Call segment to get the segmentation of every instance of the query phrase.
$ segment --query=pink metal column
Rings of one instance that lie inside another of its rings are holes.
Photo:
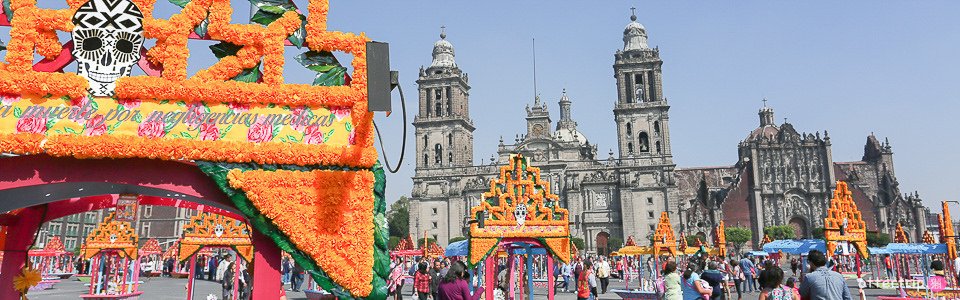
[[[16,223],[8,227],[7,234],[6,243],[4,251],[4,258],[0,267],[0,299],[19,299],[19,292],[14,289],[13,284],[13,278],[20,274],[20,270],[24,267],[27,256],[27,252],[34,240],[33,239],[41,224],[44,207],[33,207],[24,209],[17,215],[18,219]]]
[[[548,299],[553,300],[555,296],[555,289],[556,277],[554,274],[554,263],[552,255],[546,255],[547,259],[548,286]]]
[[[252,299],[257,300],[270,300],[278,298],[282,288],[280,274],[281,252],[279,248],[266,236],[257,231],[252,231],[252,241],[255,251],[253,265],[253,290]],[[313,281],[311,277],[306,277],[305,280]]]

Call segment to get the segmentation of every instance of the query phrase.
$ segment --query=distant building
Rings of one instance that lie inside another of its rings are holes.
[[[138,218],[134,225],[139,236],[141,245],[150,239],[157,239],[162,247],[167,247],[182,236],[183,226],[198,212],[192,209],[162,206],[140,205]],[[37,248],[42,248],[48,240],[54,236],[59,236],[63,242],[66,251],[76,251],[84,242],[86,238],[110,212],[105,209],[77,214],[53,220],[41,225],[40,234],[35,244]]]
[[[764,226],[790,224],[799,237],[809,236],[814,228],[821,227],[836,180],[847,180],[853,188],[855,199],[872,231],[892,233],[898,220],[915,237],[920,237],[926,225],[926,211],[916,194],[901,195],[893,171],[892,151],[889,143],[880,143],[872,135],[868,137],[863,160],[855,162],[833,162],[828,135],[798,133],[790,123],[776,125],[772,108],[764,106],[760,112],[760,126],[739,143],[740,156],[733,166],[677,168],[673,161],[670,136],[668,100],[663,96],[660,51],[648,46],[646,29],[632,16],[623,33],[624,47],[614,53],[613,73],[618,96],[612,113],[617,136],[616,155],[611,148],[606,158],[598,157],[598,147],[579,131],[571,113],[573,101],[563,92],[559,98],[559,118],[554,126],[547,104],[537,96],[526,108],[526,131],[506,140],[501,137],[496,152],[487,162],[474,156],[473,124],[469,111],[469,78],[456,63],[454,48],[443,33],[434,45],[431,64],[419,71],[419,109],[414,120],[416,144],[416,166],[409,210],[411,234],[426,234],[444,245],[453,237],[463,236],[470,208],[475,206],[511,153],[524,153],[542,172],[542,176],[560,198],[560,205],[570,210],[572,236],[584,238],[589,253],[608,253],[612,250],[607,241],[634,236],[639,240],[652,236],[661,211],[670,211],[674,227],[691,235],[701,234],[706,242],[717,223],[726,219],[726,226],[743,226],[753,229],[755,242],[760,240]]]

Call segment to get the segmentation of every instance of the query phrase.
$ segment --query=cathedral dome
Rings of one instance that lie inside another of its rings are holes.
[[[587,142],[587,138],[575,128],[561,128],[556,131],[555,136],[556,141],[561,142],[578,142],[581,146]]]
[[[636,21],[637,19],[636,15],[632,14],[630,18],[631,22],[627,24],[624,30],[623,35],[624,46],[623,51],[638,50],[648,48],[647,41],[647,36],[645,28],[643,25]]]
[[[776,125],[764,125],[753,130],[748,136],[747,141],[754,141],[759,140],[764,138],[773,139],[777,136],[780,130]]]
[[[445,40],[446,34],[442,29],[440,36],[441,39],[434,44],[433,53],[432,51],[433,60],[430,66],[432,68],[453,68],[457,67],[454,58],[455,55],[453,45],[449,41]]]

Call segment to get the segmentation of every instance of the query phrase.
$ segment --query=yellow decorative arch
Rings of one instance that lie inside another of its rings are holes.
[[[953,260],[957,258],[957,247],[955,239],[956,235],[954,229],[952,220],[948,206],[946,201],[942,201],[942,208],[943,212],[940,217],[941,231],[941,241],[947,245],[947,254],[950,260]]]
[[[866,241],[866,226],[858,209],[852,197],[852,194],[846,183],[842,181],[838,181],[825,220],[825,237],[828,255],[832,255],[836,248],[836,241],[847,241],[854,245],[860,255],[864,258],[869,258]]]
[[[509,164],[500,168],[500,176],[490,181],[490,190],[483,194],[484,201],[471,209],[470,217],[477,222],[471,223],[469,244],[470,252],[469,263],[473,265],[480,262],[498,243],[501,238],[523,238],[542,239],[544,246],[564,262],[568,262],[570,258],[570,236],[568,211],[558,205],[559,196],[550,193],[550,183],[541,179],[540,169],[529,165],[529,159],[520,154],[510,155]]]
[[[715,230],[714,239],[714,244],[717,250],[717,254],[721,257],[726,257],[727,252],[726,249],[725,224],[721,220]]]
[[[221,246],[230,247],[237,251],[238,255],[248,261],[252,261],[253,257],[253,249],[250,234],[250,229],[244,222],[220,215],[208,213],[201,213],[191,218],[190,222],[184,226],[183,236],[179,242],[179,248],[178,259],[182,262],[199,251],[204,247],[209,246]]]
[[[657,225],[653,241],[653,252],[655,256],[659,256],[661,252],[666,252],[672,256],[676,256],[678,252],[677,240],[676,240],[669,217],[667,212],[662,212],[659,222]]]
[[[110,213],[86,238],[81,253],[85,259],[89,259],[101,251],[109,249],[121,250],[119,255],[134,259],[138,258],[138,236],[129,222],[116,221],[114,218],[114,213]]]
[[[894,241],[897,243],[909,243],[909,238],[903,229],[901,224],[899,221],[896,226],[895,236]]]

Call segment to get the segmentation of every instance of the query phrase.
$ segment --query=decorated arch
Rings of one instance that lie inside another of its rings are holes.
[[[177,260],[183,261],[188,259],[199,251],[205,247],[228,247],[236,251],[240,257],[249,262],[253,260],[253,248],[250,236],[251,231],[249,227],[241,221],[233,219],[220,215],[205,213],[201,213],[191,218],[189,222],[183,227],[183,236],[178,242],[179,250]]]
[[[721,257],[727,257],[727,243],[725,233],[725,228],[724,221],[721,220],[715,229],[714,236],[714,245],[716,250],[716,254]]]
[[[134,229],[129,222],[116,221],[112,212],[87,236],[84,242],[84,246],[80,254],[84,259],[89,259],[101,251],[110,249],[117,250],[121,257],[132,259],[136,259],[138,255],[139,238]]]
[[[484,261],[485,282],[491,283],[495,282],[496,269],[495,256],[490,254],[499,249],[508,254],[509,274],[513,274],[515,251],[526,253],[525,270],[531,273],[533,248],[545,248],[547,263],[547,270],[553,270],[553,256],[564,262],[570,262],[571,248],[568,210],[559,207],[558,195],[550,193],[550,183],[541,179],[540,169],[529,165],[529,159],[520,154],[511,154],[508,165],[501,167],[499,177],[491,180],[489,191],[483,194],[483,201],[470,210],[471,225],[468,234],[468,243],[469,253],[467,261],[471,268]],[[529,298],[533,298],[533,276],[531,275],[524,284]],[[555,278],[553,272],[547,272],[547,285],[553,286]],[[514,275],[510,275],[510,287],[511,295],[516,281]],[[554,299],[554,289],[548,289],[547,299]],[[493,300],[493,293],[485,293],[487,300]]]
[[[652,250],[654,255],[657,256],[664,254],[675,256],[679,254],[677,240],[674,235],[674,232],[667,212],[661,212],[661,216],[657,225],[652,243]],[[681,242],[685,244],[685,240]]]
[[[894,242],[897,243],[909,243],[909,238],[905,231],[904,230],[900,222],[898,222],[895,229],[895,235]]]
[[[115,181],[131,180],[140,174],[89,183],[63,182],[47,174],[61,172],[55,169],[36,169],[38,180],[24,180],[24,175],[0,174],[0,198],[26,196],[30,206],[72,205],[73,210],[114,207],[107,197],[132,188],[149,194],[211,204],[246,220],[254,236],[264,236],[263,262],[279,266],[279,253],[267,246],[287,252],[326,290],[341,298],[385,298],[388,256],[384,193],[385,181],[373,144],[372,112],[367,108],[367,37],[361,34],[326,30],[329,5],[327,0],[311,0],[304,10],[286,1],[265,1],[258,7],[258,24],[235,24],[230,0],[173,1],[183,8],[167,19],[154,17],[154,0],[66,0],[67,9],[40,8],[35,0],[5,0],[0,24],[11,25],[11,36],[0,71],[0,154],[0,168],[13,168],[12,161],[39,167],[54,159],[69,165],[89,164],[114,167],[88,171],[93,179],[126,172],[127,163],[138,166],[168,164],[172,170],[192,170],[213,182],[214,192],[177,186],[187,193],[169,192],[170,186],[150,186],[152,182],[132,186],[110,185]],[[189,40],[213,40],[212,49],[220,61],[188,75]],[[313,84],[293,84],[284,81],[285,50],[301,51],[298,62],[318,75]],[[3,209],[22,219],[41,219],[47,210],[12,206],[5,200]],[[10,295],[9,276],[23,267],[22,260],[4,263],[0,296]],[[334,52],[352,56],[352,74],[335,59]],[[258,294],[280,288],[276,280],[259,281]],[[159,182],[175,180],[169,170],[145,176],[167,176]],[[6,231],[19,239],[37,231],[34,227],[30,233]],[[78,72],[63,72],[75,60]],[[141,68],[146,75],[130,75],[133,68]],[[68,41],[57,39],[62,32],[72,35]],[[54,196],[42,197],[42,190],[53,191]],[[87,243],[85,254],[98,246]],[[125,256],[137,257],[135,248]],[[94,187],[82,193],[77,187]],[[36,54],[43,60],[34,63]]]
[[[827,249],[827,255],[832,255],[835,251],[838,241],[845,241],[851,243],[857,250],[858,254],[865,258],[869,258],[869,253],[867,249],[866,236],[866,227],[861,215],[852,197],[852,194],[846,183],[842,181],[838,181],[824,221],[825,227],[825,237]]]
[[[939,217],[939,222],[941,231],[940,234],[941,242],[947,245],[947,255],[950,260],[953,260],[957,258],[957,252],[956,235],[953,223],[948,206],[946,201],[942,201],[942,213]]]

